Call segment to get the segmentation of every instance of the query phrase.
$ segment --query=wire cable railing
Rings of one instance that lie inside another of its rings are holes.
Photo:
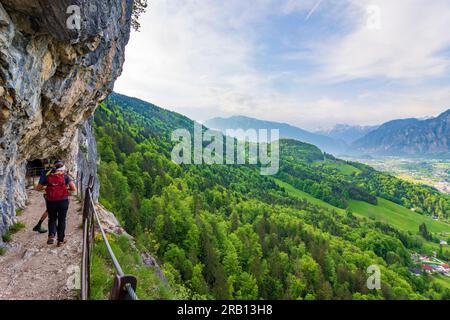
[[[135,276],[125,274],[112,249],[102,225],[97,211],[95,205],[92,194],[94,183],[94,179],[91,175],[84,194],[83,215],[83,237],[81,269],[81,300],[88,300],[90,297],[90,283],[91,257],[95,240],[95,232],[97,228],[100,232],[109,256],[116,272],[111,290],[110,297],[111,300],[139,300],[136,294],[137,280]],[[82,195],[84,190],[80,190]]]

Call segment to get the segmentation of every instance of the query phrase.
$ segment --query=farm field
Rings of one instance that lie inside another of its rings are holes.
[[[434,220],[430,217],[414,212],[394,203],[378,197],[378,205],[375,206],[365,202],[351,200],[349,208],[356,214],[388,223],[401,230],[416,232],[419,230],[419,225],[424,222],[430,231],[436,233],[440,233],[445,232],[450,233],[450,225],[444,222]]]
[[[430,217],[419,214],[385,199],[378,198],[378,205],[372,205],[368,203],[360,201],[350,201],[349,209],[357,216],[387,223],[400,230],[408,231],[414,234],[418,232],[420,224],[424,222],[427,226],[429,231],[437,234],[441,234],[445,240],[450,236],[450,224],[440,221],[435,221]],[[309,194],[297,189],[291,185],[275,178],[276,183],[292,195],[306,200],[311,203],[325,208],[334,210],[341,213],[345,213],[345,210],[335,207],[319,199],[315,198]],[[427,241],[424,241],[425,248],[430,251],[439,249],[439,244]]]

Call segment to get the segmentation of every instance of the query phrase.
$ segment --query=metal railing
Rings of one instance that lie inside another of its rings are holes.
[[[35,176],[40,176],[42,171],[48,169],[45,167],[28,167],[26,171],[26,176],[30,177]]]
[[[97,228],[100,232],[104,243],[113,265],[116,273],[110,295],[110,300],[138,300],[136,293],[137,281],[136,277],[124,273],[110,245],[105,232],[101,224],[92,195],[94,183],[94,179],[91,175],[84,194],[83,215],[83,237],[82,250],[81,273],[81,300],[88,300],[90,297],[90,282],[91,256],[93,251],[93,247],[95,243],[95,232]],[[83,195],[83,189],[79,190]],[[83,187],[82,182],[80,187]],[[83,180],[81,175],[81,181]]]
[[[80,199],[82,201],[84,200],[84,196],[83,189],[84,189],[83,182],[83,172],[79,173],[77,173],[76,183],[77,189],[77,195]]]

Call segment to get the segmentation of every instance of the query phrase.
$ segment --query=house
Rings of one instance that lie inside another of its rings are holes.
[[[442,267],[449,271],[450,271],[450,266],[447,264],[443,264]]]
[[[414,262],[418,262],[420,259],[420,255],[416,253],[412,253],[414,254],[411,254],[411,258]]]
[[[422,265],[422,269],[426,272],[428,273],[432,273],[434,270],[431,266],[427,265]]]
[[[437,266],[437,268],[435,268],[436,271],[440,273],[446,273],[446,269],[442,266]]]

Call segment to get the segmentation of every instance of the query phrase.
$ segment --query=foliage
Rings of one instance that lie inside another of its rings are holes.
[[[389,225],[355,217],[351,211],[337,210],[304,200],[287,192],[283,187],[288,183],[296,188],[337,207],[347,208],[349,201],[358,200],[376,204],[378,194],[371,189],[378,183],[385,194],[392,185],[383,185],[386,179],[396,185],[398,181],[379,174],[357,164],[343,162],[321,152],[314,146],[295,141],[285,140],[281,142],[281,169],[277,179],[261,176],[257,167],[248,166],[200,165],[177,165],[171,161],[170,154],[174,144],[170,139],[172,131],[179,128],[192,130],[193,122],[187,118],[133,98],[113,94],[96,112],[95,126],[100,156],[99,176],[101,184],[100,200],[107,208],[116,213],[128,232],[135,236],[138,248],[145,248],[161,262],[164,273],[176,297],[188,299],[399,299],[438,298],[444,295],[443,289],[434,287],[429,279],[414,280],[407,270],[411,265],[409,254],[411,250],[421,250],[423,243],[410,233],[398,230]],[[383,275],[382,289],[373,291],[366,289],[367,267],[374,264],[379,266]],[[403,187],[405,201],[414,202],[424,190],[411,188],[406,183]],[[446,200],[432,190],[426,190],[427,195],[445,203]],[[132,266],[137,262],[130,257],[124,260],[126,266]],[[104,261],[96,264],[102,274],[107,266]],[[430,201],[426,207],[431,210],[434,202]],[[370,182],[369,175],[379,182]]]
[[[421,234],[423,238],[430,241],[433,238],[431,233],[429,232],[425,223],[422,223],[419,227],[419,233]]]
[[[9,228],[2,236],[3,243],[4,242],[11,242],[12,240],[12,235],[25,228],[25,226],[24,224],[20,222],[17,222],[15,223],[9,227]]]
[[[11,242],[12,240],[12,236],[10,231],[6,231],[2,236],[2,241],[5,242]]]
[[[15,211],[17,217],[20,217],[22,215],[23,211],[23,209],[21,208],[17,208]]]
[[[9,231],[13,234],[14,234],[23,229],[26,227],[25,224],[21,223],[22,222],[17,222],[13,224],[9,229]]]
[[[148,6],[148,1],[146,0],[134,0],[133,5],[132,18],[131,25],[134,30],[139,31],[141,26],[140,22],[139,21],[140,16],[145,12]]]

